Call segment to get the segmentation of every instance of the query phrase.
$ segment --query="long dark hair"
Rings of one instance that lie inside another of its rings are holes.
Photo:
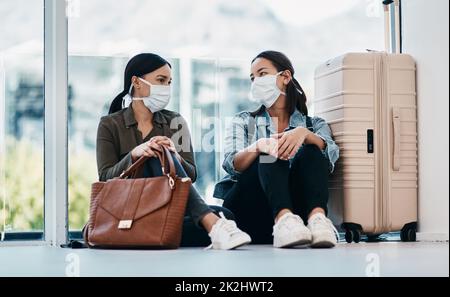
[[[257,55],[252,61],[252,63],[259,58],[263,58],[269,60],[279,72],[281,71],[290,70],[292,77],[291,81],[287,84],[286,91],[287,104],[286,107],[287,111],[290,115],[294,112],[296,108],[305,115],[308,115],[308,111],[306,103],[307,101],[307,97],[300,84],[294,77],[295,72],[292,64],[288,57],[284,54],[280,52],[274,51],[264,51]],[[261,109],[254,111],[255,115],[260,113]]]
[[[151,53],[144,53],[134,56],[127,64],[124,74],[124,87],[123,91],[116,96],[113,100],[110,106],[109,110],[109,114],[111,114],[121,110],[123,97],[129,92],[132,82],[131,80],[133,76],[141,77],[158,69],[166,65],[171,67],[170,63],[158,55]]]

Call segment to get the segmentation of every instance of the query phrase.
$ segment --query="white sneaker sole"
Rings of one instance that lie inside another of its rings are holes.
[[[312,238],[311,234],[306,233],[299,235],[296,237],[292,237],[292,235],[287,236],[284,238],[274,239],[274,247],[279,248],[286,248],[310,244],[312,240]]]
[[[334,234],[326,232],[327,233],[321,233],[317,234],[317,233],[313,235],[313,239],[311,245],[312,248],[330,248],[334,247],[337,243],[337,240]]]
[[[242,236],[234,240],[224,243],[213,243],[213,249],[222,250],[232,250],[251,243],[251,238],[248,236]]]

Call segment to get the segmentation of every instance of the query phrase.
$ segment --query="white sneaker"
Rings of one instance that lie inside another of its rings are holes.
[[[209,235],[211,239],[211,245],[207,249],[214,248],[212,249],[227,250],[234,249],[239,247],[250,243],[251,239],[249,235],[239,229],[234,221],[226,219],[222,213],[220,213],[221,218],[214,224]]]
[[[339,234],[331,221],[325,215],[321,213],[317,213],[310,217],[308,221],[308,227],[311,232],[312,236],[312,242],[311,247],[322,248],[329,248],[334,247],[337,243],[339,238]]]
[[[302,219],[297,215],[291,213],[287,213],[282,216],[274,226],[273,229],[274,243],[273,241],[274,247],[281,248],[291,247],[299,245],[309,244],[312,239],[311,231],[307,228],[305,226]]]

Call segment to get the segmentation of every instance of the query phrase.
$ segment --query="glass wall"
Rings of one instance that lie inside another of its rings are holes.
[[[44,28],[44,5],[43,0],[2,0],[0,6],[0,224],[1,240],[13,239],[16,232],[27,232],[28,238],[41,239],[44,225],[43,211],[44,195],[44,165],[43,161],[44,127],[44,71],[43,50]]]

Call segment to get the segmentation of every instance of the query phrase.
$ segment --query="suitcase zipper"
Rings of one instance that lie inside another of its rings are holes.
[[[384,54],[381,54],[380,57],[381,67],[380,74],[381,94],[380,103],[381,109],[379,115],[381,120],[380,122],[382,137],[381,136],[382,141],[381,146],[382,157],[380,159],[381,184],[381,217],[380,232],[384,232],[385,228],[385,223],[386,218],[385,217],[386,201],[385,172],[385,158],[387,157],[385,147],[386,149],[387,133],[386,135],[385,124],[386,121],[385,116],[385,102],[386,98],[385,85],[385,75],[386,77]]]
[[[381,196],[379,197],[381,201],[381,216],[380,233],[384,233],[389,231],[389,193],[388,189],[389,173],[388,171],[389,167],[389,156],[390,140],[388,131],[389,125],[388,117],[389,113],[388,90],[387,86],[388,82],[388,57],[386,53],[382,53],[380,56],[380,84],[381,88],[380,109],[379,117],[380,115],[381,138],[380,136],[381,144],[381,156],[379,165],[380,167],[380,173]]]
[[[377,94],[377,107],[376,116],[378,133],[377,146],[378,154],[377,159],[377,176],[378,182],[376,186],[377,189],[375,199],[376,203],[375,228],[374,232],[378,234],[385,233],[388,229],[388,214],[389,206],[387,186],[388,175],[386,163],[386,159],[388,158],[388,151],[389,143],[387,129],[387,120],[388,110],[386,109],[389,105],[387,101],[388,100],[387,83],[387,53],[380,53],[376,55]]]
[[[385,152],[386,160],[384,160],[384,169],[385,175],[384,184],[385,188],[384,199],[385,199],[384,206],[384,213],[385,217],[384,226],[384,232],[388,232],[392,231],[391,220],[391,165],[390,167],[392,155],[391,154],[391,134],[390,136],[391,127],[390,114],[391,110],[390,105],[391,107],[389,88],[390,76],[390,57],[386,54],[384,54],[384,67],[385,71],[384,80],[384,87],[385,109],[384,115],[385,119],[384,121],[385,133],[387,141],[385,148]]]
[[[383,225],[383,146],[382,142],[384,137],[383,132],[382,118],[383,88],[382,83],[383,85],[382,57],[379,53],[375,55],[375,60],[377,88],[377,99],[376,105],[377,107],[375,115],[377,123],[377,156],[376,161],[377,171],[377,179],[375,197],[374,197],[376,204],[375,224],[374,233],[380,233]]]

